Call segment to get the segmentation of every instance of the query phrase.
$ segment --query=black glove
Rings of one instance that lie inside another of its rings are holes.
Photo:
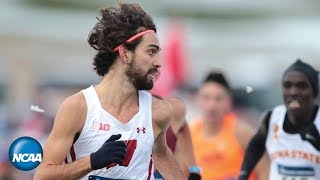
[[[126,146],[124,142],[122,141],[115,141],[121,138],[121,134],[117,134],[119,135],[112,135],[100,148],[100,149],[90,155],[90,160],[92,169],[95,170],[103,168],[107,166],[112,163],[116,163],[121,165],[123,161],[125,158],[126,150]]]
[[[189,180],[201,180],[201,175],[197,173],[190,173],[188,179]]]
[[[311,143],[319,152],[320,150],[320,136],[318,131],[314,123],[312,123],[312,124],[302,129],[299,133],[301,135],[302,139],[307,141]]]

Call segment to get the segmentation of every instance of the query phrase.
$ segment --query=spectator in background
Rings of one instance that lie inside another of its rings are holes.
[[[320,138],[319,134],[320,124],[320,120],[319,105],[315,104],[315,98],[318,96],[319,86],[318,72],[310,65],[298,60],[288,68],[284,73],[282,79],[282,92],[284,104],[277,106],[273,109],[262,115],[262,123],[257,133],[250,141],[242,166],[240,180],[246,180],[266,149],[271,159],[270,174],[270,180],[281,179],[302,179],[306,180],[313,179],[320,179]]]
[[[252,136],[252,130],[245,123],[238,119],[236,115],[232,111],[232,99],[230,87],[224,76],[221,72],[216,72],[212,71],[207,75],[198,91],[197,99],[201,112],[200,117],[191,122],[191,130],[196,160],[197,164],[202,168],[202,179],[207,180],[224,180],[235,179],[238,177],[245,150],[249,141]],[[253,180],[255,177],[260,180],[268,178],[268,160],[266,155],[257,166]]]

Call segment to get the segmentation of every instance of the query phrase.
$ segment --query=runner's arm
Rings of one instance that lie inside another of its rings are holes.
[[[197,171],[199,168],[196,164],[193,147],[191,135],[190,130],[188,124],[186,120],[186,107],[184,103],[180,99],[176,98],[168,98],[168,103],[169,101],[173,108],[173,119],[171,122],[171,126],[176,134],[177,140],[177,141],[174,153],[175,156],[186,176],[189,176],[189,179],[201,179],[200,172]]]
[[[171,105],[167,102],[158,100],[157,99],[158,103],[153,103],[153,123],[155,138],[152,155],[155,165],[157,169],[166,180],[175,180],[186,179],[179,165],[170,149],[168,148],[166,140],[166,131],[169,126],[171,120],[173,115],[172,116],[173,111]]]
[[[267,114],[262,115],[262,123],[258,131],[257,132],[250,141],[245,153],[245,156],[242,165],[239,180],[247,180],[255,166],[263,155],[265,151],[265,145],[268,131],[269,121],[271,113],[271,112],[265,113]]]
[[[44,147],[44,152],[42,162],[38,168],[34,177],[35,180],[54,179],[78,179],[84,176],[92,170],[90,163],[90,157],[88,156],[69,164],[62,164],[65,158],[72,145],[76,133],[80,132],[84,123],[83,123],[86,116],[86,106],[84,98],[82,94],[79,93],[75,95],[68,98],[63,102],[58,111],[55,120],[53,128]]]

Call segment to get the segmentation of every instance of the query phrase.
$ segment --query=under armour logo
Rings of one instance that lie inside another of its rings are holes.
[[[136,129],[137,129],[137,133],[141,133],[139,132],[142,131],[144,135],[145,133],[145,127],[141,128],[141,130],[138,126]]]
[[[305,136],[305,138],[310,140],[315,141],[317,139],[309,133],[308,132]]]

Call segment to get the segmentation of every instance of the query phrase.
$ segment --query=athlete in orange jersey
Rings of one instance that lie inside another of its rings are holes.
[[[197,164],[202,168],[202,179],[207,180],[235,180],[239,175],[241,165],[244,155],[244,151],[252,135],[252,131],[244,122],[237,120],[237,116],[231,112],[232,103],[229,86],[222,73],[211,72],[206,78],[199,90],[197,98],[201,111],[201,116],[192,122],[191,127],[191,132]],[[268,179],[268,160],[265,156],[260,162],[256,169],[256,175],[257,179]]]

